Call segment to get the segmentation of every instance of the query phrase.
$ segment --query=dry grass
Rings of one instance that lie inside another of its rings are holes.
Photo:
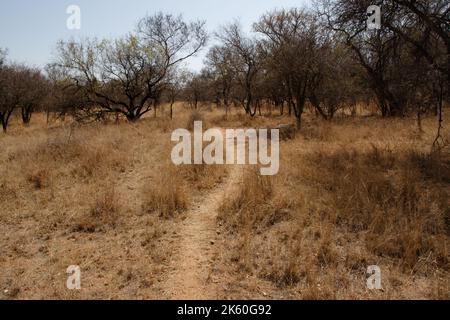
[[[412,150],[406,156],[395,150],[386,149],[382,150],[374,147],[367,154],[352,150],[342,150],[331,154],[317,153],[307,158],[310,167],[320,167],[320,172],[312,171],[305,178],[317,185],[318,189],[328,191],[331,205],[334,210],[330,214],[331,223],[354,233],[364,233],[366,246],[373,254],[399,259],[400,265],[410,271],[425,257],[435,262],[435,266],[450,271],[446,241],[449,233],[446,191],[429,184],[425,180],[422,172],[411,159],[419,156]]]
[[[116,195],[115,189],[110,189],[105,192],[96,198],[91,207],[83,216],[79,218],[73,228],[73,232],[85,232],[90,233],[98,231],[106,231],[106,228],[115,228],[120,218],[120,210],[121,210],[117,193]]]
[[[235,233],[241,230],[252,229],[262,227],[273,224],[274,220],[278,220],[276,216],[278,213],[274,210],[272,201],[273,185],[272,179],[267,176],[261,176],[257,169],[252,168],[245,171],[240,187],[240,193],[231,195],[225,200],[220,209],[220,213],[218,217],[219,222],[226,223],[231,233]]]
[[[221,280],[219,298],[379,299],[418,298],[449,299],[450,283],[450,224],[448,196],[450,178],[448,154],[429,154],[435,131],[435,119],[424,119],[424,133],[417,132],[414,120],[387,120],[374,117],[340,118],[330,122],[319,121],[307,115],[302,130],[293,141],[282,142],[280,174],[263,178],[255,168],[247,168],[239,183],[239,192],[226,196],[219,213],[217,255],[213,270]],[[170,134],[173,129],[189,127],[194,119],[204,119],[205,127],[270,127],[283,123],[292,123],[293,119],[286,116],[258,117],[253,119],[234,112],[225,117],[222,112],[202,110],[195,116],[176,105],[174,121],[167,120],[167,110],[158,111],[158,118],[149,117],[133,125],[125,123],[73,127],[67,122],[57,122],[47,127],[43,115],[36,115],[27,129],[14,122],[8,135],[0,135],[0,269],[0,298],[10,299],[39,298],[68,299],[134,299],[165,298],[164,282],[173,254],[179,246],[180,239],[174,237],[186,216],[185,212],[227,177],[227,166],[174,166],[168,162],[170,153]],[[74,264],[82,267],[82,291],[75,292],[65,289],[66,267]],[[383,291],[368,291],[365,285],[367,265],[381,266]]]
[[[189,202],[185,184],[177,168],[170,164],[167,164],[163,169],[159,171],[154,182],[145,187],[144,194],[145,199],[143,208],[146,212],[155,213],[164,218],[171,218],[184,211],[187,207]]]
[[[172,218],[177,216],[184,212],[190,206],[193,197],[196,193],[209,190],[213,188],[222,181],[227,175],[227,167],[216,165],[184,165],[176,166],[165,158],[154,172],[154,177],[146,183],[143,189],[143,195],[144,201],[142,209],[147,213],[154,213],[163,218]],[[167,156],[171,154],[170,145],[164,145],[163,153]]]
[[[141,191],[147,180],[155,181],[161,171],[155,170],[167,157],[167,145],[170,141],[169,133],[165,133],[161,120],[145,119],[135,126],[126,123],[107,125],[89,125],[76,128],[64,123],[56,123],[47,129],[43,117],[37,114],[31,125],[26,128],[12,126],[9,135],[0,135],[0,204],[2,209],[0,214],[1,250],[4,254],[0,259],[0,298],[12,299],[35,298],[73,299],[94,298],[108,299],[121,298],[158,298],[161,294],[158,280],[164,276],[167,263],[173,248],[170,243],[161,241],[173,228],[174,221],[165,220],[153,215],[142,214],[141,206],[146,199]],[[82,271],[82,292],[72,292],[65,289],[66,267],[78,264]]]
[[[224,297],[243,298],[357,299],[364,298],[449,298],[450,260],[449,250],[450,220],[448,189],[449,159],[446,155],[429,154],[435,124],[430,119],[427,133],[417,137],[413,123],[408,120],[367,119],[341,120],[327,123],[308,121],[297,139],[284,144],[281,151],[282,161],[279,175],[271,178],[263,178],[250,171],[245,175],[238,192],[223,202],[218,223],[228,236],[225,242],[233,249],[219,257],[224,268],[221,272],[237,273],[239,281],[229,281]],[[381,266],[383,291],[370,291],[365,288],[365,273],[368,266],[373,264]]]
[[[198,121],[200,121],[204,122],[204,118],[202,114],[202,113],[197,110],[195,110],[190,113],[188,120],[186,124],[186,129],[190,131],[193,131],[194,129],[194,123]]]
[[[203,164],[199,165],[181,165],[179,173],[187,184],[188,187],[192,189],[201,191],[211,189],[224,180],[228,173],[226,167],[221,165],[208,165]]]

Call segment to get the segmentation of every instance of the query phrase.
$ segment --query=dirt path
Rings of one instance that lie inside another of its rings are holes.
[[[177,254],[174,258],[169,269],[170,274],[165,285],[165,293],[169,299],[179,300],[192,299],[197,300],[217,298],[215,286],[210,279],[214,254],[217,249],[217,234],[216,223],[217,211],[224,197],[235,189],[238,184],[241,174],[242,168],[238,166],[233,166],[230,170],[230,174],[226,181],[221,184],[204,196],[198,197],[195,200],[191,210],[187,213],[187,217],[182,223],[181,228],[177,234],[177,240],[179,244],[179,248]]]
[[[216,221],[218,210],[225,196],[236,190],[243,172],[243,166],[231,166],[228,178],[218,186],[204,194],[197,197],[187,215],[187,217],[182,223],[176,237],[179,247],[169,269],[169,275],[164,287],[165,295],[170,299],[179,300],[192,299],[196,300],[217,299],[217,294],[216,285],[210,278],[213,267],[213,262],[215,253],[220,250],[217,246],[219,242],[217,240],[218,237]]]

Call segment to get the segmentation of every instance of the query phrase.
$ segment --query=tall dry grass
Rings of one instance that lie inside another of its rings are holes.
[[[143,208],[146,212],[155,213],[164,218],[171,218],[187,209],[189,202],[189,198],[185,183],[182,178],[178,168],[169,163],[168,163],[158,172],[154,181],[146,186],[144,190],[144,201]]]
[[[445,151],[439,155],[429,153],[435,130],[435,119],[424,119],[422,134],[416,130],[414,120],[366,118],[336,119],[332,122],[320,121],[307,116],[303,128],[294,141],[282,142],[280,173],[274,177],[261,177],[254,167],[245,171],[236,194],[228,194],[220,209],[218,223],[219,253],[212,272],[220,272],[222,298],[302,298],[306,299],[449,298],[449,163]],[[226,178],[227,166],[174,166],[169,163],[171,130],[186,127],[191,122],[190,113],[180,108],[176,108],[174,121],[169,121],[163,111],[136,124],[125,123],[72,127],[66,122],[53,124],[47,128],[44,117],[37,115],[29,127],[23,128],[14,122],[8,135],[0,135],[0,248],[3,253],[0,257],[0,298],[129,299],[161,298],[161,284],[168,271],[167,266],[178,243],[172,238],[194,199],[201,201],[203,194]],[[289,117],[264,117],[253,119],[234,112],[225,118],[221,112],[200,110],[207,127],[268,127],[292,121]],[[83,291],[68,293],[65,287],[66,267],[77,263],[83,270]],[[366,267],[378,264],[382,270],[383,291],[368,291],[365,285]]]
[[[169,125],[162,119],[144,119],[137,124],[120,123],[74,126],[68,123],[55,123],[47,128],[44,116],[36,115],[29,127],[24,128],[13,125],[9,134],[0,136],[0,234],[1,251],[6,254],[0,258],[0,298],[11,299],[35,298],[80,299],[157,298],[159,281],[164,275],[164,269],[174,248],[169,242],[161,240],[174,229],[175,221],[160,218],[156,215],[143,214],[141,207],[148,199],[141,191],[148,181],[155,181],[162,172],[157,169],[171,154],[166,152],[170,139],[171,126],[180,127],[186,123],[186,117],[181,117]],[[65,288],[66,268],[73,264],[81,266],[84,291],[70,292]],[[158,185],[167,187],[167,182]],[[179,179],[177,173],[172,178]]]
[[[449,158],[430,153],[430,146],[433,139],[433,123],[429,120],[426,132],[418,138],[413,123],[397,120],[358,119],[352,120],[340,119],[326,123],[308,120],[296,140],[282,144],[280,173],[273,178],[262,177],[250,170],[245,175],[238,191],[222,203],[218,223],[228,236],[226,241],[232,249],[220,258],[226,272],[239,274],[240,285],[234,285],[233,298],[247,297],[250,289],[253,297],[320,299],[397,298],[448,298],[450,271],[448,190]],[[369,291],[365,286],[366,270],[369,265],[379,265],[383,273],[383,291]]]

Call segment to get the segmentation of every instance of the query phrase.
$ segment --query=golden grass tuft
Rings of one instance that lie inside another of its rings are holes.
[[[231,232],[235,232],[244,229],[257,227],[265,221],[266,225],[275,211],[271,204],[271,198],[273,193],[272,178],[268,176],[261,176],[256,168],[250,168],[245,170],[238,193],[230,195],[229,194],[219,210],[218,220],[226,224]]]
[[[334,211],[330,213],[331,221],[339,226],[344,227],[351,232],[365,232],[366,244],[369,249],[376,254],[400,259],[405,267],[412,268],[416,265],[421,257],[432,254],[439,263],[439,267],[449,268],[449,256],[445,251],[445,247],[436,240],[446,235],[449,230],[445,220],[446,210],[446,196],[441,190],[430,187],[424,180],[425,178],[415,163],[411,162],[410,152],[405,155],[400,152],[387,149],[381,150],[373,146],[371,151],[364,153],[353,150],[340,150],[331,154],[317,153],[308,157],[309,165],[319,167],[321,171],[310,171],[311,175],[308,178],[315,182],[320,189],[328,191]]]
[[[186,190],[185,189],[184,181],[180,177],[179,170],[171,164],[166,164],[158,173],[154,181],[153,181],[146,186],[144,192],[144,199],[143,210],[146,212],[159,214],[158,215],[163,218],[170,218],[176,216],[182,212],[187,208],[189,202]]]
[[[110,228],[114,229],[117,225],[120,218],[121,208],[117,194],[114,188],[110,188],[105,191],[95,198],[88,211],[78,218],[72,229],[75,232],[85,232],[90,233],[102,231],[106,231]]]

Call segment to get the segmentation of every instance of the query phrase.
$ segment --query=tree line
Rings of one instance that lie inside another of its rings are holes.
[[[235,21],[222,27],[212,35],[208,35],[204,21],[185,21],[182,16],[159,13],[141,19],[134,30],[122,38],[105,40],[93,39],[61,41],[57,44],[56,57],[43,71],[25,66],[6,63],[6,50],[0,50],[0,119],[5,132],[11,115],[19,109],[23,122],[28,123],[34,110],[52,111],[61,116],[70,115],[80,121],[122,117],[133,123],[162,103],[169,103],[172,118],[174,101],[185,100],[193,109],[204,103],[215,104],[227,114],[231,108],[240,108],[251,117],[262,115],[262,106],[282,115],[286,113],[296,118],[299,128],[305,108],[310,108],[320,117],[331,120],[339,110],[347,108],[354,114],[357,103],[374,103],[383,117],[417,116],[419,121],[422,115],[429,113],[442,116],[443,103],[448,100],[450,76],[450,4],[444,0],[317,0],[311,8],[297,8],[269,11],[253,24],[251,33],[245,33],[239,22]],[[203,69],[196,73],[185,70],[183,62],[197,53],[207,45],[208,40],[212,40]],[[381,8],[381,28],[374,30],[367,30],[367,7],[375,4]]]

